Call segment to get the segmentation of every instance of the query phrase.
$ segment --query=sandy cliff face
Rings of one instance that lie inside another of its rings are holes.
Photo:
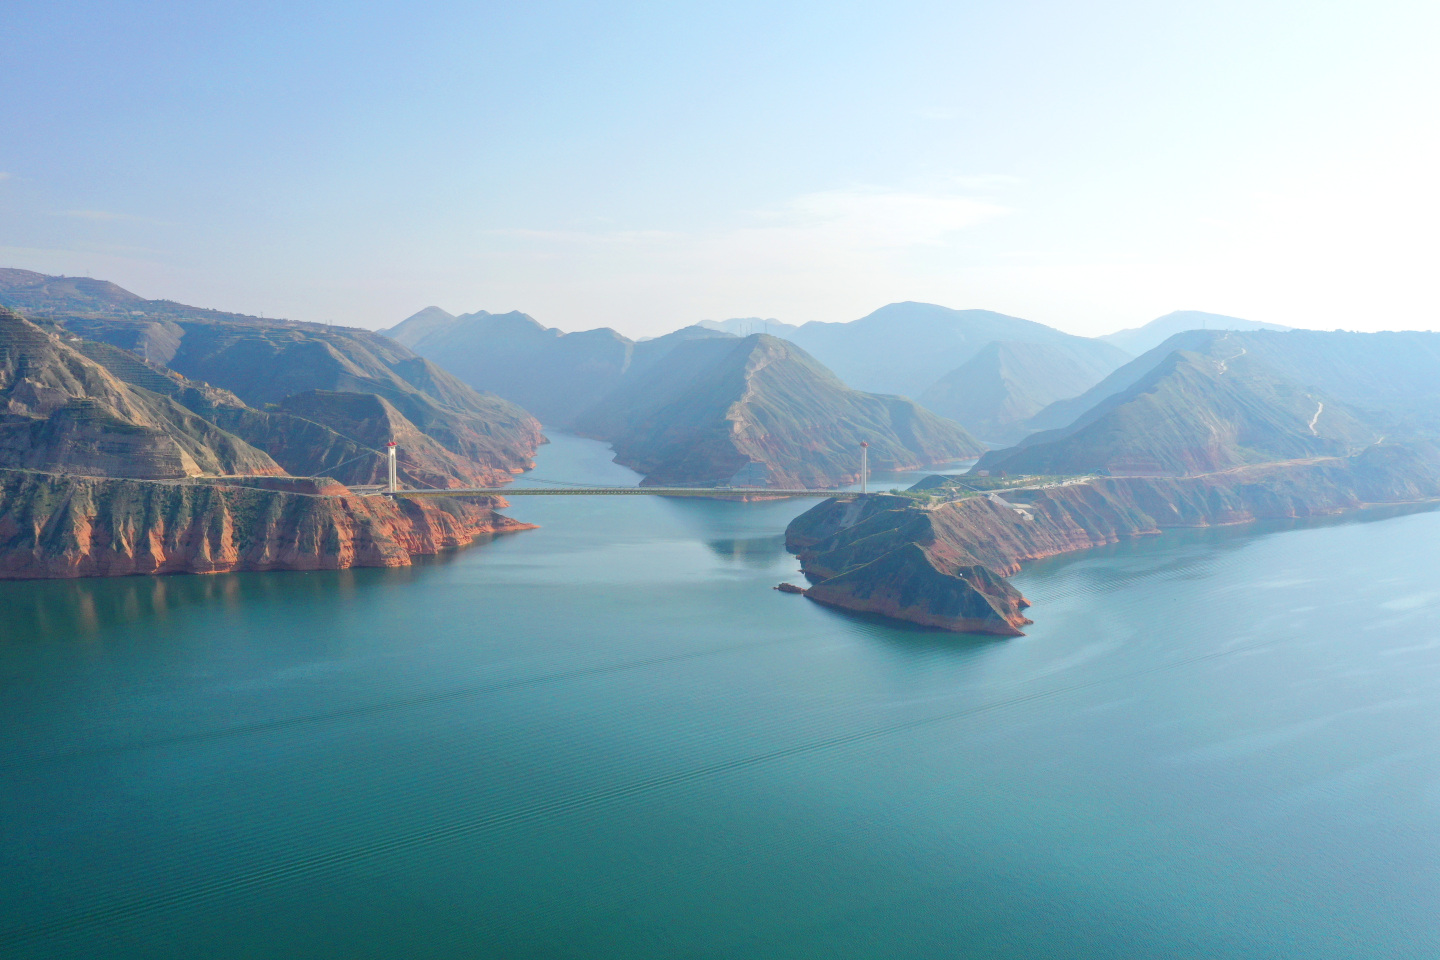
[[[163,482],[63,476],[19,470],[0,470],[0,578],[18,579],[241,571],[338,569],[355,566],[406,566],[412,557],[468,544],[478,536],[529,528],[495,512],[502,500],[405,501],[381,497],[333,496],[214,483]]]
[[[1366,504],[1440,500],[1440,448],[1428,443],[1374,445],[1356,456],[1262,465],[1189,478],[1100,478],[1063,487],[1003,492],[1001,498],[978,497],[932,506],[893,496],[824,502],[794,520],[787,530],[787,547],[798,554],[806,574],[814,583],[806,596],[831,605],[959,631],[1013,635],[1029,621],[1020,612],[1028,604],[1002,577],[1016,573],[1024,562],[1090,548],[1177,527],[1243,523],[1259,519],[1302,518],[1332,514]]]

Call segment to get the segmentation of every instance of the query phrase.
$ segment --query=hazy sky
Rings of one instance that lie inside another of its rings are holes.
[[[432,302],[451,311],[520,309],[566,330],[610,325],[632,335],[657,333],[701,319],[759,315],[793,322],[854,319],[887,302],[906,299],[999,310],[1086,334],[1135,325],[1174,309],[1199,309],[1322,329],[1438,328],[1434,278],[1440,255],[1440,4],[1379,2],[769,3],[79,3],[8,0],[0,72],[0,265],[109,278],[145,296],[272,315],[382,327]]]

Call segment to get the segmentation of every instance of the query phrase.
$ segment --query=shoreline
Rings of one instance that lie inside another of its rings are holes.
[[[1006,492],[1007,502],[979,496],[932,505],[893,495],[874,495],[861,502],[825,501],[793,520],[786,532],[787,548],[798,557],[810,585],[804,595],[822,604],[958,632],[1015,636],[1032,621],[1022,613],[1031,603],[1006,580],[1026,563],[1079,552],[1172,529],[1241,526],[1263,520],[1316,519],[1384,506],[1440,504],[1440,449],[1425,443],[1368,448],[1356,457],[1256,465],[1213,474],[1173,478],[1097,477],[1075,484]]]

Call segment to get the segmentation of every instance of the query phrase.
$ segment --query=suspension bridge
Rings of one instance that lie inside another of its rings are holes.
[[[462,497],[485,496],[505,497],[524,496],[584,496],[593,495],[616,496],[657,496],[727,498],[731,499],[757,496],[826,498],[865,495],[868,470],[868,442],[861,442],[860,490],[758,487],[720,485],[703,487],[643,486],[589,486],[556,481],[538,481],[550,486],[521,486],[454,488],[400,488],[397,482],[397,444],[392,441],[387,445],[388,461],[388,483],[379,493],[393,497]]]

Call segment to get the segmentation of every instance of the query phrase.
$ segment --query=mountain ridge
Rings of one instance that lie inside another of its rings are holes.
[[[1173,335],[1191,330],[1249,331],[1260,330],[1287,331],[1293,329],[1285,326],[1200,311],[1180,310],[1164,315],[1138,327],[1121,330],[1097,338],[1121,348],[1134,356],[1138,356],[1158,346]]]
[[[662,362],[619,388],[575,423],[578,431],[613,443],[617,460],[646,474],[645,483],[655,485],[689,482],[726,483],[761,463],[769,485],[818,488],[858,480],[860,441],[869,442],[872,467],[901,469],[975,456],[983,448],[958,425],[924,410],[905,398],[867,394],[853,390],[802,349],[781,338],[756,333],[743,339],[695,339],[678,343]]]

